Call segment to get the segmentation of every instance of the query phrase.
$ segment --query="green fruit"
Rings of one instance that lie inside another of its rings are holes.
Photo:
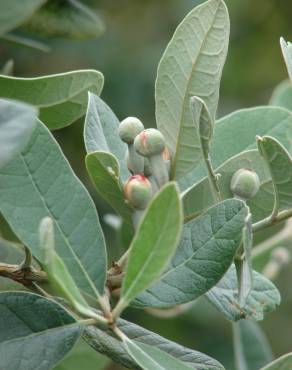
[[[119,126],[119,135],[122,141],[126,142],[128,144],[132,144],[136,136],[144,130],[144,128],[143,124],[138,118],[132,117],[128,117],[121,122]]]
[[[133,208],[141,210],[145,209],[152,197],[152,188],[151,184],[147,178],[143,175],[134,175],[129,178],[124,187],[124,193],[125,197],[133,207]]]
[[[255,196],[258,191],[260,187],[260,181],[258,176],[256,172],[252,170],[246,169],[239,169],[233,176],[231,180],[231,184],[230,187],[232,192],[234,196],[239,198],[243,200],[247,200]]]
[[[141,155],[147,157],[156,156],[154,155],[160,154],[164,151],[165,147],[165,141],[164,137],[161,132],[155,129],[147,129],[143,131],[138,135],[137,135],[134,141],[134,147],[137,152]]]

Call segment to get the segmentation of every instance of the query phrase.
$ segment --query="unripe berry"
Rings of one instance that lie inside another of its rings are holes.
[[[121,122],[119,128],[119,135],[122,141],[128,144],[128,150],[126,155],[127,165],[129,170],[132,174],[136,174],[143,173],[144,167],[144,158],[139,155],[135,150],[133,144],[135,138],[140,132],[144,130],[144,127],[142,123],[138,118],[132,117],[128,117]]]
[[[234,196],[239,198],[243,200],[247,200],[255,196],[258,191],[260,187],[260,181],[258,176],[256,172],[252,170],[246,169],[238,169],[240,170],[236,171],[231,180],[231,184],[230,187],[232,192]]]
[[[165,140],[161,132],[155,129],[147,129],[143,131],[138,135],[137,135],[134,141],[134,147],[137,152],[141,155],[146,157],[150,157],[157,154],[161,154],[165,148]]]
[[[133,207],[133,208],[137,209],[142,210],[146,208],[152,196],[152,188],[151,184],[147,178],[143,175],[134,175],[129,178],[124,187],[124,193],[125,197]]]
[[[163,153],[165,149],[165,141],[164,137],[161,132],[155,129],[148,129],[143,131],[138,135],[136,137],[134,141],[134,149],[142,156],[148,158],[151,167],[152,173],[160,188],[169,180],[169,175],[167,165],[163,158]]]
[[[144,128],[143,124],[138,118],[134,117],[128,117],[121,122],[119,126],[119,135],[122,141],[126,142],[127,144],[131,144],[133,143],[135,138],[138,134],[144,130]]]

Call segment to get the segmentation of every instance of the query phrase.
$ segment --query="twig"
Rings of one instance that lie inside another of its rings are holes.
[[[252,258],[256,258],[258,256],[271,250],[276,247],[277,247],[290,240],[292,243],[292,220],[288,220],[286,224],[282,230],[277,233],[272,237],[255,246],[252,251]]]
[[[252,225],[253,232],[256,232],[264,229],[277,224],[285,220],[289,219],[292,215],[292,209],[290,209],[278,213],[278,214],[273,216],[273,215],[266,218]]]
[[[43,283],[48,281],[46,273],[44,271],[38,270],[30,266],[31,267],[24,267],[17,265],[10,264],[0,263],[0,276],[8,278],[13,280],[25,286],[28,286],[33,284],[34,282]]]

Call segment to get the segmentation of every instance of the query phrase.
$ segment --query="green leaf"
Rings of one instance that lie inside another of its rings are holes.
[[[129,173],[126,162],[126,153],[127,147],[125,143],[120,140],[118,132],[119,121],[113,112],[105,102],[94,94],[89,93],[88,106],[85,120],[84,135],[85,145],[87,153],[102,151],[112,153],[118,159],[120,166],[121,177],[124,182],[129,177]]]
[[[83,340],[79,340],[77,344],[74,348],[70,353],[58,366],[53,369],[56,370],[79,370],[82,368],[88,370],[104,370],[105,368],[111,361],[106,357],[101,355],[95,351],[87,344]]]
[[[257,323],[249,320],[241,320],[233,324],[234,348],[236,367],[237,370],[257,370],[261,367],[273,360],[273,355],[269,344],[265,335]]]
[[[119,328],[130,338],[139,343],[144,343],[155,347],[173,356],[183,362],[192,369],[201,370],[223,370],[224,368],[219,362],[204,354],[197,351],[193,350],[171,341],[155,333],[145,329],[135,324],[119,318],[118,323]],[[84,336],[85,340],[97,351],[109,357],[114,361],[128,368],[137,370],[141,369],[131,358],[126,351],[121,341],[120,341],[108,331],[106,332],[99,329],[95,326],[85,327]]]
[[[259,370],[290,370],[292,365],[292,353],[289,353],[282,356],[266,366]]]
[[[119,164],[116,158],[108,152],[93,152],[86,155],[86,168],[95,187],[100,196],[107,201],[110,206],[129,224],[132,225],[132,211],[128,204],[125,201],[123,189],[119,179],[120,173]]]
[[[156,116],[158,129],[163,133],[172,156],[172,165],[171,174],[172,178],[179,178],[188,172],[198,164],[201,158],[199,139],[192,120],[189,103],[190,97],[195,96],[203,98],[214,120],[218,103],[220,81],[228,47],[229,37],[229,18],[227,9],[223,0],[209,0],[191,11],[178,27],[166,49],[159,64],[156,83]]]
[[[0,171],[0,210],[14,232],[23,243],[28,246],[37,258],[41,260],[41,251],[39,243],[38,231],[39,223],[44,217],[48,216],[54,220],[56,241],[56,251],[63,260],[79,288],[91,295],[96,295],[96,287],[102,295],[106,271],[106,256],[104,239],[94,204],[87,191],[72,171],[60,148],[49,131],[42,123],[38,123],[27,147],[13,160]]]
[[[288,110],[292,111],[292,86],[290,80],[284,80],[276,87],[271,97],[269,104],[272,105],[277,106],[288,109]]]
[[[184,227],[180,244],[174,257],[166,270],[161,277],[159,281],[138,297],[132,304],[139,307],[147,306],[164,308],[192,301],[208,291],[219,281],[226,272],[231,264],[234,256],[242,239],[242,230],[244,226],[248,210],[243,202],[234,199],[230,199],[216,205],[211,208],[198,218],[186,224]]]
[[[87,94],[89,90],[99,95],[103,87],[103,76],[100,72],[93,70],[80,70],[66,73],[33,78],[20,78],[5,76],[0,76],[0,96],[6,98],[11,98],[26,102],[40,108],[40,119],[45,122],[50,129],[58,129],[69,125],[84,115],[86,111],[87,101]]]
[[[44,4],[46,0],[27,0],[20,5],[19,0],[10,0],[9,2],[5,1],[1,1],[0,6],[0,36],[7,32],[17,27],[30,18],[32,14]]]
[[[249,295],[252,289],[253,285],[253,279],[252,260],[251,253],[253,245],[252,219],[250,212],[245,221],[245,225],[243,229],[243,254],[239,272],[240,278],[239,276],[240,282],[239,301],[240,307],[244,307],[246,304]]]
[[[271,281],[255,271],[253,271],[253,288],[248,297],[246,306],[244,308],[240,307],[238,300],[238,289],[236,273],[234,264],[232,265],[221,281],[206,294],[207,299],[229,320],[236,321],[242,318],[252,319],[258,321],[262,320],[265,314],[273,311],[280,302],[281,298],[278,290]]]
[[[185,365],[179,360],[155,347],[147,345],[142,343],[138,343],[127,338],[124,340],[124,344],[127,351],[134,360],[139,365],[145,370],[176,370],[178,369],[183,370],[187,370],[191,368]]]
[[[215,173],[213,169],[210,157],[210,143],[212,139],[213,135],[213,131],[214,121],[211,117],[208,108],[203,100],[197,97],[191,97],[191,108],[193,117],[193,121],[195,125],[199,138],[203,159],[204,160],[212,193],[213,198],[216,204],[221,200],[221,196],[220,191],[218,185],[218,177]]]
[[[269,216],[273,209],[274,201],[274,192],[269,169],[257,150],[250,150],[236,155],[225,162],[214,171],[221,175],[218,182],[221,195],[224,200],[233,197],[230,187],[232,177],[237,170],[243,168],[247,168],[253,170],[258,174],[260,181],[260,188],[256,196],[247,201],[247,204],[250,208],[254,221],[257,221]],[[184,210],[185,221],[191,220],[199,215],[213,204],[213,198],[208,179],[205,177],[199,182],[195,184],[184,192],[182,195]]]
[[[37,110],[33,107],[22,103],[0,99],[0,145],[1,149],[0,156],[0,168],[6,164],[26,146],[34,129],[35,129],[37,116]]]
[[[47,37],[59,37],[84,40],[98,37],[104,30],[104,24],[100,17],[88,7],[76,0],[50,0],[34,14],[24,26],[25,30]]]
[[[182,213],[179,193],[175,183],[169,183],[160,190],[158,194],[154,197],[147,209],[143,218],[137,230],[134,238],[130,246],[131,251],[129,256],[122,287],[121,298],[117,307],[118,312],[124,308],[140,293],[151,285],[156,280],[157,280],[167,265],[174,253],[180,238],[182,226]]]
[[[202,153],[205,158],[208,158],[209,154],[210,145],[213,135],[213,131],[214,121],[213,121],[207,106],[201,98],[195,96],[191,98],[191,106],[193,121],[199,137]]]
[[[271,212],[273,208],[273,204],[274,192],[269,169],[257,150],[248,150],[250,151],[243,152],[229,159],[217,168],[215,172],[221,175],[218,182],[221,195],[223,199],[228,199],[233,197],[230,187],[231,180],[234,174],[238,169],[245,168],[253,170],[258,174],[260,181],[260,188],[256,196],[247,201],[247,205],[250,207],[253,217],[253,221],[262,219],[268,216]],[[213,198],[208,179],[205,177],[199,182],[195,184],[182,193],[185,221],[191,220],[199,215],[213,204]]]
[[[292,153],[292,133],[291,129],[292,123],[292,113],[285,109],[278,107],[267,106],[240,110],[218,120],[215,126],[214,136],[211,145],[211,157],[214,168],[218,168],[222,164],[230,158],[242,152],[256,148],[255,136],[272,136],[281,142],[291,155]],[[185,189],[191,186],[205,177],[205,170],[203,161],[198,167],[183,179],[180,183],[180,188]]]
[[[273,215],[280,211],[285,210],[292,208],[292,160],[288,152],[277,140],[272,137],[265,136],[263,137],[258,137],[257,140],[259,150],[269,167],[271,175],[274,188],[275,196],[275,202],[274,206]]]
[[[20,46],[30,48],[46,53],[50,52],[51,50],[49,46],[43,42],[37,40],[23,35],[16,32],[11,32],[0,37],[2,38],[2,39],[11,43],[16,44],[16,46]],[[4,75],[11,76],[13,75],[11,74],[3,73],[6,71],[0,73],[2,74]]]
[[[288,72],[289,77],[292,82],[292,45],[290,42],[286,42],[282,36],[280,39],[280,44],[282,52],[284,59]]]
[[[13,292],[9,293],[0,293],[0,348],[1,366],[3,369],[16,370],[30,370],[37,369],[48,370],[52,368],[71,350],[81,333],[81,327],[69,313],[60,305],[53,301],[34,294],[22,292]]]
[[[65,264],[55,251],[55,239],[53,222],[51,218],[46,217],[41,221],[39,229],[41,253],[42,253],[42,266],[47,275],[49,281],[55,292],[62,297],[68,300],[71,305],[81,313],[87,314],[91,309],[83,297],[68,270]]]
[[[23,261],[24,257],[24,247],[20,244],[3,239],[5,238],[0,237],[0,262],[4,263],[15,264],[19,264]]]
[[[3,40],[16,44],[18,47],[18,45],[34,49],[42,52],[47,53],[51,51],[50,47],[46,44],[42,42],[36,40],[32,38],[21,35],[18,33],[11,33],[13,32],[6,34],[1,37]],[[2,74],[7,75],[6,73],[2,73]]]

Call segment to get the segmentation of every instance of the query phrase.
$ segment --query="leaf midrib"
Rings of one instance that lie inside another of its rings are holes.
[[[25,159],[24,155],[22,153],[18,155],[21,159],[24,165],[25,169],[32,184],[35,190],[38,194],[42,202],[44,207],[47,211],[50,216],[53,220],[61,235],[72,255],[76,261],[88,282],[93,292],[99,299],[99,295],[100,296],[89,275],[83,266],[80,260],[73,249],[61,226],[54,215],[52,213],[46,202],[46,201],[36,183],[30,171]]]
[[[158,369],[165,370],[165,368],[160,366],[161,365],[146,352],[135,343],[133,342],[135,341],[131,341],[131,344],[143,353],[145,357],[147,357],[150,362],[153,362],[160,368]],[[130,353],[132,356],[131,352],[132,352],[130,348],[126,342],[126,346],[127,346]]]
[[[125,301],[129,301],[129,297],[132,290],[133,290],[133,285],[135,288],[135,281],[136,281],[140,279],[140,277],[148,267],[153,255],[157,248],[156,246],[159,245],[162,238],[162,234],[164,237],[164,232],[167,227],[168,229],[168,225],[166,225],[166,221],[163,226],[159,235],[159,237],[152,248],[151,252],[148,256],[146,263],[143,264],[143,268],[141,269],[136,277],[136,278],[129,287],[126,294],[125,294],[123,298]]]
[[[177,139],[176,143],[175,154],[173,161],[171,173],[171,178],[175,178],[179,152],[180,140],[182,134],[182,130],[183,122],[182,122],[185,110],[186,99],[188,94],[187,95],[192,78],[190,77],[187,83],[186,87],[182,106],[182,110],[180,115],[179,126],[179,130]],[[201,52],[205,45],[210,32],[214,25],[216,17],[217,17],[217,13],[221,4],[222,3],[218,2],[217,8],[214,14],[214,16],[212,22],[209,27],[201,44],[196,58],[193,62],[193,64],[190,75],[191,77],[192,75],[200,57]]]
[[[214,238],[215,241],[217,233],[221,232],[224,227],[236,217],[237,217],[244,208],[243,206],[238,213],[237,213],[217,230],[215,234],[214,232],[211,237],[193,253],[191,257],[188,258],[178,265],[172,269],[168,270],[165,274],[161,276],[161,280],[163,279],[169,274],[174,272],[178,269],[179,269],[193,259],[194,259],[194,256],[203,248],[205,248],[206,244],[207,244]]]
[[[76,322],[69,324],[62,325],[57,327],[44,329],[40,331],[31,333],[31,334],[25,336],[21,336],[17,338],[14,338],[9,340],[5,340],[1,342],[0,343],[0,348],[2,344],[6,344],[4,345],[15,342],[20,341],[24,342],[25,340],[39,336],[45,335],[48,334],[53,333],[60,330],[64,328],[67,329],[73,328],[79,326],[81,326],[79,322],[76,321]]]

